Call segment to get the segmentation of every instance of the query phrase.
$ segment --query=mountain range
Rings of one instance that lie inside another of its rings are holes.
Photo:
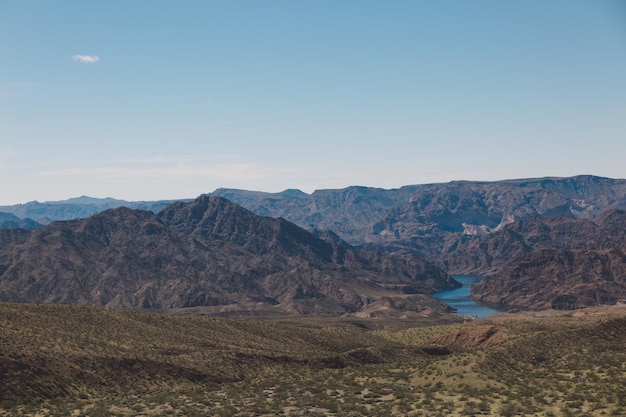
[[[155,265],[136,264],[137,258],[160,265],[172,253],[171,259],[188,259],[190,276],[199,276],[195,269],[203,265],[214,274],[230,274],[232,288],[222,291],[193,288],[178,300],[146,296],[156,284],[143,284],[119,299],[89,297],[79,300],[101,305],[179,307],[237,304],[249,310],[252,302],[261,310],[306,312],[327,311],[377,315],[384,310],[402,311],[396,300],[367,304],[363,289],[340,295],[330,283],[357,276],[380,287],[374,273],[388,273],[379,266],[401,261],[415,266],[422,257],[451,274],[483,274],[487,278],[473,289],[473,298],[508,308],[570,308],[621,301],[620,249],[625,243],[626,180],[582,175],[577,177],[524,179],[489,182],[459,181],[437,184],[412,185],[390,190],[357,186],[336,190],[319,190],[309,194],[294,189],[276,193],[221,188],[194,201],[125,202],[121,200],[81,198],[63,201],[0,207],[2,227],[41,228],[42,232],[2,231],[0,242],[16,242],[28,235],[28,241],[56,230],[58,240],[66,236],[59,228],[75,228],[86,222],[99,222],[104,229],[107,223],[127,222],[131,212],[143,226],[133,226],[137,230],[161,230],[162,242],[150,235],[134,235],[142,244],[123,242],[129,235],[119,237],[120,252],[101,261],[100,274],[111,262],[120,269],[126,263],[134,263],[128,276],[142,275],[139,271],[153,271]],[[391,281],[401,291],[428,293],[442,286]],[[562,278],[552,291],[544,291],[556,270]],[[308,304],[300,300],[295,307],[287,307],[287,298],[319,300]],[[613,296],[589,295],[597,287],[605,288]],[[167,266],[168,273],[184,277],[181,267]],[[81,219],[60,225],[50,221],[60,219]],[[561,267],[571,257],[577,268]],[[29,256],[50,248],[42,243]],[[109,210],[123,206],[147,211]],[[194,301],[188,297],[194,290],[202,296]],[[21,261],[26,263],[26,249],[20,248]],[[308,276],[308,285],[292,276]],[[588,273],[593,263],[597,265],[599,273]],[[334,301],[322,308],[321,299]],[[85,246],[94,236],[83,236]],[[177,249],[167,247],[171,238]],[[147,251],[142,245],[163,251]],[[258,276],[266,277],[259,288]],[[414,278],[420,274],[400,272]],[[85,260],[95,254],[85,253]]]
[[[36,303],[66,303],[116,307],[161,309],[184,308],[203,308],[202,312],[218,314],[353,314],[362,316],[436,314],[447,311],[447,307],[428,297],[429,293],[460,286],[449,275],[415,255],[391,255],[355,250],[351,247],[332,244],[285,220],[259,216],[221,197],[203,196],[189,203],[179,202],[169,205],[158,214],[124,207],[106,210],[85,219],[53,222],[40,229],[0,229],[0,301]]]

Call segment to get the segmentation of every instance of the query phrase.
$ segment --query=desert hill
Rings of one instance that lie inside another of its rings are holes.
[[[181,317],[149,312],[67,305],[0,304],[0,415],[13,416],[126,416],[340,415],[344,416],[469,415],[505,416],[540,415],[624,415],[626,392],[625,376],[626,311],[623,306],[588,309],[573,312],[551,311],[536,313],[504,314],[463,324],[385,328],[373,331],[366,326],[374,320],[301,317],[292,322],[188,316]]]
[[[223,198],[203,196],[189,203],[173,203],[157,216],[151,212],[126,208],[111,209],[82,220],[54,222],[42,228],[28,231],[0,230],[0,241],[7,244],[0,246],[0,300],[29,303],[74,303],[104,306],[160,309],[205,307],[204,312],[280,314],[293,313],[346,314],[436,314],[447,308],[425,294],[459,285],[450,276],[416,256],[393,256],[362,252],[329,243],[284,220],[261,217]]]

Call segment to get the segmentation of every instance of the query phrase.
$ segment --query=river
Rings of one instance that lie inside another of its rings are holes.
[[[472,284],[484,278],[480,276],[460,276],[453,276],[454,279],[464,285],[456,289],[443,291],[433,294],[432,297],[445,303],[456,309],[456,313],[463,316],[482,317],[488,317],[498,312],[498,310],[479,304],[472,300],[469,297]]]

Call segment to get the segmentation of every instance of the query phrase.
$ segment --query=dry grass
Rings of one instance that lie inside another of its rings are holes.
[[[0,415],[13,416],[236,416],[361,416],[605,416],[626,414],[626,308],[615,307],[564,313],[505,314],[473,322],[404,328],[407,323],[383,330],[380,322],[294,319],[288,322],[167,316],[163,314],[69,306],[0,304]]]

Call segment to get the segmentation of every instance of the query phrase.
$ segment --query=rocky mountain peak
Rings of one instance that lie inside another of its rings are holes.
[[[270,218],[257,215],[248,210],[221,197],[211,196],[202,196],[190,203],[182,204],[175,203],[167,207],[158,214],[158,218],[165,224],[181,233],[187,234],[203,241],[212,240],[228,241],[238,244],[255,253],[267,253],[271,251],[277,253],[290,254],[294,255],[299,253],[312,251],[318,256],[326,260],[330,260],[332,256],[332,249],[331,245],[292,223],[280,218]]]

